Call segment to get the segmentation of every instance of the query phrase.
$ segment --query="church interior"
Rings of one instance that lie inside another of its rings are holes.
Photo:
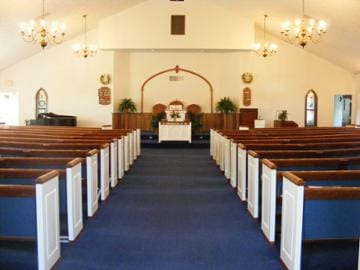
[[[285,269],[337,269],[360,270],[360,61],[358,47],[360,40],[360,2],[356,0],[119,0],[52,0],[20,1],[1,0],[0,8],[0,269]]]

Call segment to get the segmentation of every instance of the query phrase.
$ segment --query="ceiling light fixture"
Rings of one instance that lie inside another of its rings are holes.
[[[43,50],[48,44],[59,44],[62,42],[65,35],[65,24],[63,23],[52,22],[50,29],[47,28],[47,24],[45,20],[45,0],[42,0],[42,14],[40,22],[37,24],[34,20],[30,20],[28,24],[24,22],[20,23],[20,31],[23,38],[25,42],[34,43],[39,43],[39,44]]]
[[[83,15],[84,21],[84,43],[82,44],[75,44],[72,46],[74,53],[85,58],[86,58],[89,56],[95,56],[97,52],[97,46],[94,44],[88,44],[87,41],[87,15]]]
[[[297,43],[304,48],[308,43],[310,41],[316,43],[320,41],[321,36],[327,32],[327,24],[325,21],[321,20],[318,21],[305,15],[305,5],[303,0],[302,3],[302,19],[296,19],[292,25],[289,21],[284,22],[282,26],[281,34],[285,37],[288,42],[293,43]]]
[[[268,17],[269,16],[265,14],[264,16],[263,31],[264,31],[263,36],[263,44],[259,43],[254,44],[254,51],[258,54],[264,57],[270,56],[276,53],[278,48],[278,47],[275,43],[271,43],[267,42],[266,37],[266,20]]]

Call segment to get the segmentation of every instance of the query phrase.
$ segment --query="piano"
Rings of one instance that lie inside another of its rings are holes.
[[[60,126],[76,126],[77,124],[77,120],[76,116],[60,115],[55,114],[50,112],[51,113],[42,113],[38,114],[37,119],[27,120],[26,123],[28,125],[41,125]]]

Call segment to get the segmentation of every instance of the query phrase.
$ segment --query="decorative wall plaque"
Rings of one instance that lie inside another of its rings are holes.
[[[111,78],[110,74],[106,73],[105,73],[101,75],[100,78],[100,82],[104,85],[109,85],[111,82]]]
[[[111,91],[109,87],[102,87],[98,89],[99,104],[102,105],[109,105],[111,102]]]
[[[243,89],[243,105],[246,106],[250,106],[251,104],[251,89],[247,87]]]
[[[247,72],[242,74],[242,79],[244,83],[251,83],[253,79],[253,75],[251,73]]]

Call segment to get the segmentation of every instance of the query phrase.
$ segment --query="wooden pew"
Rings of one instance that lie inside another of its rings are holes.
[[[360,148],[351,148],[347,149],[342,149],[320,150],[283,150],[254,151],[250,150],[248,153],[248,182],[247,186],[248,190],[248,209],[251,215],[255,218],[259,218],[259,198],[261,190],[260,189],[260,182],[261,168],[260,163],[261,159],[268,158],[272,158],[274,154],[278,158],[283,158],[294,157],[299,158],[303,157],[310,158],[333,157],[356,157],[360,155]]]
[[[18,137],[17,135],[7,136],[1,136],[0,132],[0,142],[7,145],[19,143],[39,143],[43,144],[50,143],[60,143],[64,145],[66,149],[71,147],[65,145],[67,144],[72,143],[78,143],[81,148],[87,148],[83,145],[88,144],[93,144],[92,149],[98,145],[110,144],[110,177],[111,187],[115,187],[118,183],[118,179],[122,178],[124,174],[123,167],[117,166],[119,165],[118,160],[118,144],[117,139],[94,139],[96,140],[88,139],[70,139],[66,137],[64,138],[40,138],[35,135],[32,137]]]
[[[89,135],[105,135],[130,136],[129,141],[132,145],[132,148],[128,147],[132,158],[130,161],[135,160],[138,155],[140,155],[140,129],[126,130],[114,129],[106,130],[98,128],[91,128],[69,127],[54,127],[48,128],[48,126],[17,126],[15,127],[9,127],[1,129],[0,130],[11,130],[24,132],[41,133],[45,132],[49,134],[51,133],[55,133],[59,131],[63,132],[67,134],[77,134],[82,136],[86,134]]]
[[[94,149],[90,151],[84,150],[51,150],[27,149],[5,148],[0,148],[0,156],[5,157],[37,157],[56,158],[60,157],[67,158],[76,158],[78,157],[86,159],[86,176],[87,198],[87,212],[89,217],[92,217],[98,209],[98,151]]]
[[[355,157],[353,158],[311,158],[273,159],[262,159],[261,194],[261,229],[269,242],[275,242],[276,220],[276,213],[279,212],[280,203],[276,203],[282,194],[282,176],[281,172],[288,171],[310,171],[317,170],[315,171],[326,170],[360,170],[360,157]]]
[[[337,129],[328,134],[321,131],[320,132],[316,129],[313,129],[312,133],[308,134],[298,131],[299,133],[294,134],[294,130],[290,131],[290,134],[289,131],[278,134],[271,132],[264,134],[252,134],[242,135],[238,138],[234,136],[229,136],[212,132],[213,137],[215,142],[212,142],[210,148],[214,159],[219,166],[221,170],[225,172],[225,176],[229,179],[235,177],[236,173],[235,174],[236,168],[234,167],[230,172],[228,166],[225,164],[231,162],[236,166],[237,147],[237,143],[248,140],[257,140],[263,142],[271,140],[290,139],[292,140],[297,139],[309,139],[314,138],[315,142],[321,135],[321,138],[337,139],[339,136],[349,138],[349,142],[353,136],[360,137],[360,130],[352,131],[356,129],[346,129],[351,131],[343,132],[338,133]]]
[[[65,214],[60,218],[66,218],[66,223],[62,222],[62,234],[67,234],[61,239],[72,241],[74,241],[81,231],[83,227],[83,216],[82,212],[83,208],[82,203],[82,169],[81,165],[82,160],[79,158],[72,159],[66,158],[54,158],[50,159],[46,158],[0,158],[0,174],[4,179],[7,177],[13,177],[13,170],[16,169],[16,176],[21,172],[28,177],[32,175],[37,175],[43,171],[53,170],[56,169],[59,173],[60,199],[60,211]]]
[[[247,186],[248,162],[248,157],[250,157],[254,171],[259,170],[259,162],[255,156],[248,155],[247,147],[240,144],[239,145],[237,160],[237,192],[239,196],[243,201],[247,199],[246,194]],[[270,153],[264,152],[263,154],[267,155],[271,155],[270,157],[266,156],[265,158],[282,158],[289,157],[287,158],[296,157],[320,157],[324,155],[322,150],[313,150],[313,152],[306,152],[307,150],[300,150],[296,152],[300,154],[299,156],[290,152],[293,150],[256,150],[257,154],[263,151],[274,151]],[[334,157],[347,156],[348,151],[352,152],[352,150],[350,149],[342,151],[339,151],[335,149],[333,154],[332,150],[326,150],[327,157]],[[282,152],[284,155],[286,156],[282,156]],[[354,152],[350,154],[355,154]]]
[[[238,168],[239,159],[243,162],[242,166],[246,168],[247,164],[247,156],[246,149],[239,148],[240,143],[231,139],[230,143],[230,147],[228,155],[224,160],[225,176],[230,179],[230,183],[232,187],[236,188],[237,186],[239,177],[238,176],[241,172]],[[299,139],[298,138],[274,139],[273,138],[259,141],[264,145],[269,144],[278,143],[285,144],[300,143],[298,144],[307,143],[320,143],[327,142],[331,143],[338,142],[348,142],[350,145],[350,142],[360,142],[360,135],[356,136],[338,137],[326,137],[320,136],[308,138],[308,137],[303,138]],[[253,140],[243,140],[242,142],[245,144],[250,143],[255,141]]]
[[[127,145],[123,142],[126,141],[127,136],[118,138],[118,136],[114,135],[103,135],[105,136],[97,135],[83,135],[62,133],[59,135],[53,132],[49,133],[49,134],[45,131],[37,133],[31,131],[23,132],[20,130],[10,130],[2,131],[0,128],[0,138],[8,137],[20,139],[20,138],[29,139],[31,138],[34,139],[36,138],[40,140],[49,139],[61,139],[79,141],[86,140],[88,143],[90,139],[90,141],[107,140],[103,143],[110,143],[110,153],[111,177],[112,187],[116,186],[118,178],[122,178],[124,175],[124,170],[129,167],[128,160],[128,156],[125,154],[124,149],[127,149]]]
[[[110,168],[109,163],[109,144],[87,143],[88,144],[80,143],[33,143],[16,141],[16,142],[7,141],[5,142],[0,142],[0,148],[5,147],[16,149],[58,149],[63,150],[67,149],[72,150],[80,150],[84,149],[89,151],[93,149],[97,149],[100,153],[100,171],[99,169],[100,176],[100,180],[101,200],[105,200],[108,196],[110,192],[109,171]]]
[[[36,239],[37,245],[38,269],[43,270],[51,269],[60,257],[60,239],[59,234],[60,230],[59,217],[59,200],[58,196],[59,192],[58,172],[53,171],[35,177],[32,185],[0,185],[0,235],[1,239],[30,238]]]
[[[280,255],[281,259],[288,269],[293,270],[297,270],[301,268],[301,252],[303,240],[340,239],[357,239],[360,234],[360,215],[358,214],[360,210],[360,171],[345,171],[341,172],[331,171],[325,172],[308,172],[284,173],[283,186],[283,198]],[[358,186],[348,187],[322,187],[310,186],[309,180],[312,186],[315,182],[321,182],[319,185],[329,181],[358,182]]]

